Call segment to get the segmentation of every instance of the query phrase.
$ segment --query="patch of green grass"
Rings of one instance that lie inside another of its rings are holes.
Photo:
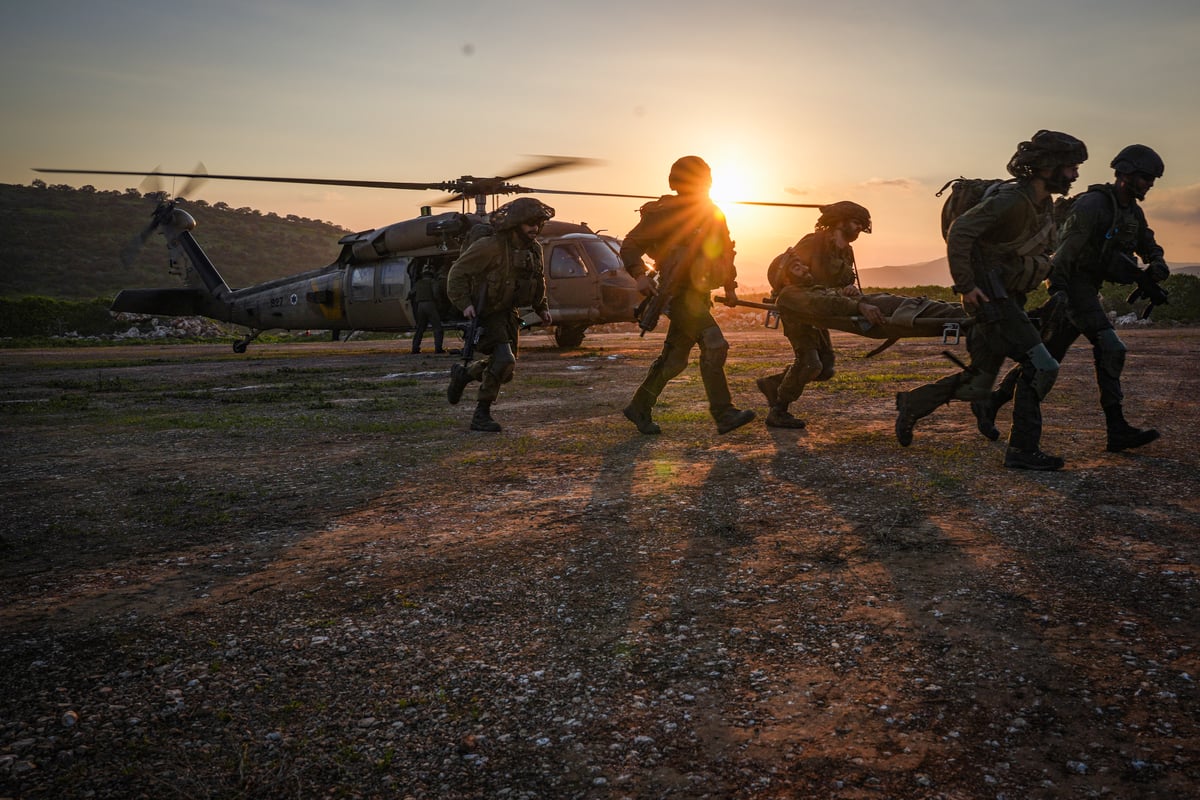
[[[399,418],[388,420],[365,420],[349,422],[344,429],[355,433],[374,434],[382,434],[400,436],[411,433],[441,431],[451,429],[458,426],[458,421],[447,417],[428,419],[407,419]]]
[[[838,392],[843,391],[867,397],[891,397],[901,387],[925,381],[924,375],[919,373],[890,371],[872,372],[837,373],[827,384],[829,390]]]
[[[530,387],[535,387],[551,389],[557,389],[570,388],[577,385],[577,382],[567,377],[551,375],[525,375],[520,378],[521,382]]]

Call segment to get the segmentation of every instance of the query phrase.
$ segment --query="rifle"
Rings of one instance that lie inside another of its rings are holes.
[[[475,314],[469,322],[464,335],[464,340],[462,351],[464,365],[468,365],[475,349],[483,333],[483,329],[480,322],[486,297],[487,281],[482,281],[474,304]]]
[[[1135,260],[1127,254],[1122,253],[1118,256],[1127,263],[1129,277],[1136,286],[1125,301],[1132,306],[1136,302],[1142,299],[1146,299],[1150,301],[1137,318],[1144,320],[1148,319],[1156,306],[1168,304],[1169,300],[1169,293],[1158,283],[1151,278],[1147,270],[1138,268]]]
[[[686,276],[688,269],[680,263],[682,259],[679,252],[674,252],[657,269],[657,281],[654,293],[644,299],[634,312],[643,336],[656,328],[660,318],[670,300],[676,293]]]

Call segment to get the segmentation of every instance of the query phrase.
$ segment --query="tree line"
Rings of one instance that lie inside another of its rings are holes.
[[[121,264],[120,253],[147,224],[161,193],[143,193],[136,189],[100,191],[89,185],[77,188],[34,180],[30,186],[0,184],[0,297],[15,299],[30,296],[78,300],[111,297],[124,288],[178,286],[178,279],[167,273],[165,244],[160,236],[152,236],[130,266]],[[337,240],[349,231],[329,222],[247,208],[233,208],[223,202],[209,204],[202,200],[187,200],[184,207],[198,220],[198,240],[231,286],[238,287],[324,266],[335,260],[339,251]]]

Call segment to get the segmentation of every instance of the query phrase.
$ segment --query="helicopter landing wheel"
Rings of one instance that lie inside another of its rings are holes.
[[[558,347],[565,349],[571,349],[579,347],[583,340],[587,325],[573,324],[562,324],[555,327],[554,334],[554,338]]]
[[[263,332],[259,330],[252,330],[242,338],[234,342],[232,346],[235,353],[240,354],[245,354],[249,344],[253,341]]]

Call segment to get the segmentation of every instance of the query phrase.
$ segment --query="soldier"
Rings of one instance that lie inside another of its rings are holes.
[[[454,364],[447,394],[450,404],[456,404],[470,381],[479,380],[478,403],[470,424],[470,430],[498,433],[502,428],[489,414],[501,386],[513,378],[518,347],[519,307],[531,306],[545,324],[551,323],[547,300],[541,247],[537,237],[544,223],[554,216],[554,209],[531,197],[521,197],[502,206],[491,214],[492,234],[479,238],[464,250],[451,268],[447,278],[448,297],[467,319],[478,318],[482,333],[475,350],[485,355],[467,365]]]
[[[437,304],[437,286],[435,273],[432,267],[427,265],[422,271],[421,275],[415,283],[409,295],[409,300],[414,310],[415,329],[412,341],[412,354],[418,354],[421,350],[421,344],[425,330],[432,325],[436,354],[443,354],[443,328]]]
[[[798,399],[809,381],[828,381],[834,374],[835,358],[829,331],[802,322],[789,311],[785,298],[800,293],[808,305],[819,306],[819,312],[834,315],[859,313],[873,324],[882,325],[886,319],[880,309],[865,300],[858,285],[852,244],[862,232],[871,233],[871,213],[864,207],[849,200],[823,206],[814,231],[807,235],[773,262],[771,271],[778,276],[772,285],[779,284],[779,310],[785,336],[793,348],[794,362],[781,373],[760,378],[755,382],[771,407],[765,422],[768,427],[803,428],[806,423],[789,413],[788,406]]]
[[[1135,253],[1147,264],[1146,274],[1160,284],[1170,273],[1162,251],[1138,203],[1164,173],[1164,162],[1154,150],[1140,143],[1123,148],[1109,165],[1116,171],[1113,183],[1092,185],[1074,200],[1059,237],[1050,275],[1050,294],[1065,293],[1067,309],[1044,335],[1050,354],[1060,362],[1081,333],[1091,342],[1101,406],[1106,417],[1107,451],[1116,452],[1142,446],[1158,439],[1158,430],[1138,428],[1127,423],[1122,412],[1123,395],[1120,379],[1127,350],[1100,304],[1098,294],[1103,282],[1132,283],[1137,279]],[[991,440],[999,437],[994,422],[997,410],[1012,398],[1019,376],[1019,367],[1014,367],[987,400],[972,404],[980,431]]]
[[[1012,428],[1004,460],[1004,467],[1055,471],[1064,465],[1063,460],[1039,449],[1042,429],[1040,403],[1055,382],[1059,366],[1024,311],[1026,293],[1043,281],[1049,270],[1048,252],[1054,232],[1050,195],[1066,193],[1078,175],[1079,165],[1088,158],[1085,143],[1062,132],[1039,130],[1029,141],[1021,142],[1006,168],[1017,180],[1003,183],[955,220],[948,231],[948,261],[956,289],[965,307],[976,316],[967,341],[971,364],[961,372],[896,396],[896,437],[903,447],[911,443],[916,422],[953,398],[973,402],[987,398],[1006,356],[1023,366],[1016,389]]]
[[[727,306],[737,304],[733,246],[723,212],[708,198],[712,182],[710,166],[698,156],[686,156],[673,163],[669,175],[669,187],[676,193],[642,205],[640,221],[624,239],[620,252],[622,263],[646,296],[656,291],[641,257],[647,253],[653,258],[661,276],[659,290],[667,294],[669,325],[661,354],[656,358],[623,414],[644,434],[661,434],[661,427],[652,420],[651,411],[665,385],[687,366],[693,346],[699,346],[700,373],[712,416],[721,435],[752,421],[755,412],[734,408],[724,369],[729,346],[711,312],[710,291],[724,285]]]

